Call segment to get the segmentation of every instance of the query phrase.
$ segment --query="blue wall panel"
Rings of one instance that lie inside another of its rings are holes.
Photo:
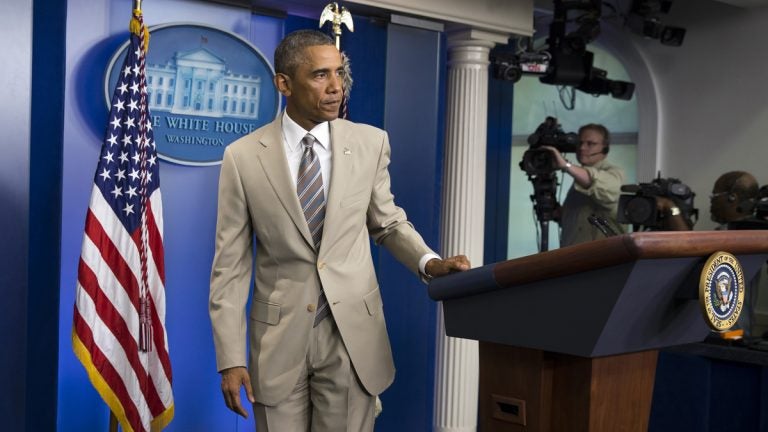
[[[649,427],[649,432],[660,432],[688,430],[701,432],[730,431],[768,431],[768,367],[744,362],[721,360],[662,350],[659,355]],[[738,359],[738,350],[746,348],[732,348],[731,355]],[[749,357],[756,358],[757,353],[751,353]]]
[[[509,220],[509,203],[512,135],[512,124],[514,83],[496,79],[491,76],[489,80],[488,99],[487,145],[486,166],[486,191],[485,202],[484,265],[506,260]]]
[[[30,153],[30,163],[29,276],[27,330],[26,431],[53,430],[56,424],[57,355],[51,349],[57,342],[59,291],[58,287],[60,251],[58,247],[61,227],[59,218],[50,216],[61,214],[62,190],[62,138],[63,124],[66,17],[67,2],[48,3],[42,0],[35,0],[33,28],[46,30],[35,32],[33,37],[32,98],[32,123]],[[43,410],[35,410],[37,406],[51,407]]]
[[[439,106],[442,65],[441,35],[437,32],[394,25],[388,27],[385,126],[389,133],[392,150],[391,172],[392,188],[398,205],[404,208],[410,220],[432,248],[439,251],[439,204],[435,201],[439,195],[439,185],[437,181],[439,138]],[[388,252],[381,251],[378,262],[378,271],[397,370],[394,385],[382,395],[384,412],[378,422],[379,430],[400,431],[425,431],[431,429],[433,406],[436,310],[435,303],[428,298],[425,287],[416,277],[394,260]]]

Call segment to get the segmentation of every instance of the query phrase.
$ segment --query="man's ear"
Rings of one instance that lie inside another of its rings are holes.
[[[274,79],[274,84],[277,89],[283,96],[287,97],[291,95],[290,84],[290,79],[287,75],[280,73],[276,73]]]

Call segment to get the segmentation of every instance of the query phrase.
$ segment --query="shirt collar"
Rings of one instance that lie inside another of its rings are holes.
[[[282,129],[286,144],[289,150],[293,152],[301,150],[301,141],[307,133],[311,133],[315,138],[318,144],[326,150],[330,150],[331,141],[330,140],[330,126],[329,122],[323,122],[315,126],[311,131],[307,131],[297,123],[285,112],[283,114]]]
[[[606,166],[606,167],[610,165],[606,160],[606,158],[603,159],[591,165],[591,167],[596,169],[600,169],[604,166]]]

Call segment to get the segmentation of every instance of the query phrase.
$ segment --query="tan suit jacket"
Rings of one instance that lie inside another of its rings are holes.
[[[316,252],[287,165],[279,115],[277,120],[236,141],[225,150],[220,177],[216,246],[211,278],[210,311],[219,370],[246,364],[246,327],[249,331],[250,352],[248,366],[256,400],[264,405],[274,405],[286,398],[297,382],[304,363],[319,292],[324,288],[333,316],[361,383],[370,394],[377,395],[390,385],[394,377],[394,366],[382,308],[382,302],[371,256],[369,235],[412,271],[418,274],[418,262],[424,254],[433,253],[407,220],[404,211],[394,204],[389,175],[390,149],[386,133],[380,129],[339,119],[331,122],[332,169],[321,248]],[[250,313],[246,317],[245,308],[251,284],[254,236],[256,240],[254,288]]]

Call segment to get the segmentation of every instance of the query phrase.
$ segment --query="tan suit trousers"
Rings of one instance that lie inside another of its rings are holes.
[[[311,331],[305,366],[295,387],[287,399],[275,406],[268,406],[258,403],[253,404],[257,431],[262,432],[364,432],[373,431],[374,420],[375,398],[366,392],[361,385],[353,369],[349,355],[340,336],[333,317],[329,315]]]

